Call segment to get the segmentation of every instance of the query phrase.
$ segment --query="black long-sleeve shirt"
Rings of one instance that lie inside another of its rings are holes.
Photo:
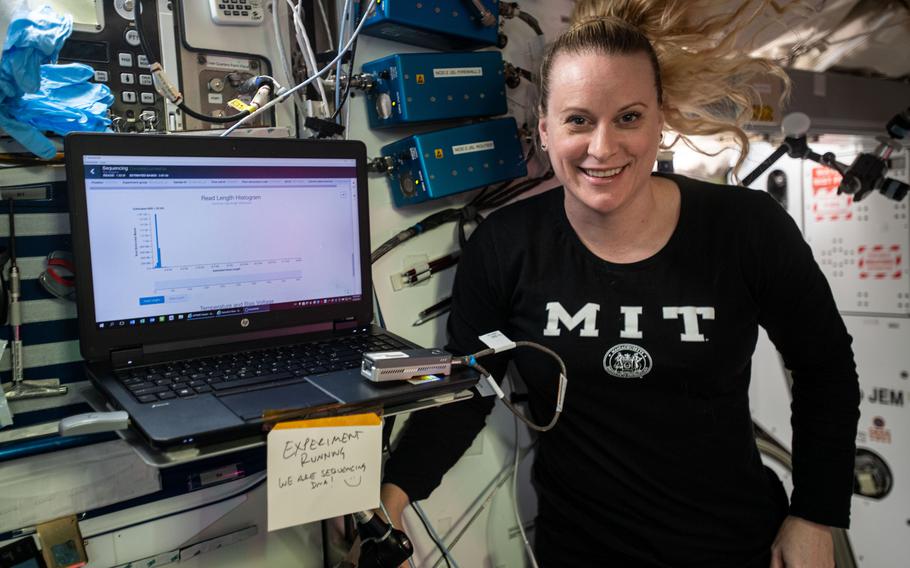
[[[539,524],[558,511],[560,524],[575,524],[593,552],[613,551],[643,566],[731,566],[766,552],[787,512],[826,525],[845,527],[849,522],[859,391],[850,338],[839,315],[829,287],[793,220],[764,192],[712,185],[680,176],[667,176],[681,188],[681,209],[677,227],[665,247],[645,261],[618,265],[598,258],[583,245],[565,217],[563,189],[556,189],[500,210],[477,228],[458,266],[448,327],[451,350],[467,354],[484,348],[477,336],[498,329],[511,338],[540,342],[559,353],[567,365],[569,383],[563,413],[555,429],[541,435],[532,475],[541,502]],[[386,469],[385,480],[401,486],[413,501],[427,497],[480,431],[495,399],[477,398],[413,415]],[[793,375],[793,493],[788,506],[781,482],[763,466],[755,444],[748,402],[751,362],[759,325],[765,328]],[[518,349],[481,361],[500,380],[510,356],[528,388],[530,409],[539,424],[553,416],[559,368],[545,354]]]

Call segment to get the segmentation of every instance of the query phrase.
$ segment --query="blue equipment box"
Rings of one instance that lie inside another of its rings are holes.
[[[484,26],[475,8],[463,0],[382,0],[374,6],[374,10],[362,29],[362,33],[381,38],[438,50],[469,49],[497,45],[499,32],[499,0],[479,0],[494,17],[495,23],[489,26]],[[369,4],[362,0],[361,11]]]
[[[471,52],[395,54],[363,64],[362,71],[373,76],[375,86],[367,93],[367,109],[370,128],[378,128],[405,125],[410,123],[470,117],[501,115],[507,112],[502,55],[497,51]]]
[[[507,117],[488,121],[411,136],[383,147],[380,154],[394,158],[394,165],[389,180],[395,205],[399,207],[455,194],[499,182],[528,175],[517,125],[514,118]]]

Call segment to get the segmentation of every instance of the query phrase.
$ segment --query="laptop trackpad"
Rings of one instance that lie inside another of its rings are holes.
[[[303,382],[282,387],[270,388],[221,397],[219,400],[240,417],[246,420],[260,418],[265,410],[288,410],[306,408],[339,402],[337,400],[311,384]]]

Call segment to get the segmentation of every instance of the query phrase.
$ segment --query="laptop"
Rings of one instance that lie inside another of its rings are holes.
[[[355,141],[309,141],[293,139],[97,134],[67,135],[65,149],[76,276],[80,347],[90,379],[115,407],[129,412],[132,428],[156,448],[221,441],[262,431],[264,421],[275,412],[313,408],[341,412],[354,407],[403,405],[472,387],[477,374],[465,372],[419,382],[370,383],[359,374],[363,352],[414,348],[413,344],[373,325],[365,145]]]

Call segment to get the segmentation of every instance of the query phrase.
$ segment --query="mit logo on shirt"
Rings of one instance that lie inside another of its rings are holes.
[[[570,331],[581,325],[578,335],[582,337],[599,337],[597,326],[597,315],[601,306],[596,303],[586,303],[575,315],[570,315],[559,302],[547,302],[546,307],[548,317],[547,324],[543,332],[543,336],[561,336],[561,326]],[[681,320],[683,327],[680,337],[681,342],[705,342],[709,340],[700,332],[699,326],[700,320],[715,320],[715,307],[677,306],[666,306],[662,308],[663,320]],[[645,336],[639,328],[639,319],[643,311],[643,306],[620,306],[620,312],[624,318],[624,326],[620,333],[620,338],[641,339]]]

